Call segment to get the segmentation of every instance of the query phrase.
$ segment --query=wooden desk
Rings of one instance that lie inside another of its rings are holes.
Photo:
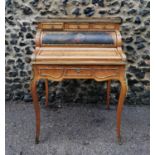
[[[39,143],[40,127],[40,108],[37,95],[37,90],[36,86],[37,82],[41,79],[45,79],[46,91],[46,107],[48,104],[48,80],[61,81],[67,79],[93,79],[97,81],[107,81],[107,108],[109,107],[110,83],[111,80],[116,80],[120,81],[121,87],[117,110],[117,126],[116,128],[118,141],[122,140],[120,134],[121,119],[121,115],[124,101],[127,91],[126,75],[125,72],[126,57],[121,47],[122,45],[121,35],[119,29],[121,22],[121,18],[103,18],[99,19],[92,19],[88,20],[84,19],[58,19],[42,20],[38,22],[37,32],[36,39],[36,47],[32,59],[33,78],[31,82],[31,88],[34,106],[36,117],[36,143]]]

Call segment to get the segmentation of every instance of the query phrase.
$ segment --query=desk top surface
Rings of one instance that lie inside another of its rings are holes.
[[[43,47],[37,49],[35,54],[33,56],[33,64],[125,64],[126,58],[125,54],[123,52],[116,48],[92,48],[66,47],[67,48],[62,47],[48,48]]]

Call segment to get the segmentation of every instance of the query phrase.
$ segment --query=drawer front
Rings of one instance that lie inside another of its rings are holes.
[[[108,30],[115,29],[115,25],[113,25],[107,24],[109,25],[105,25],[105,29],[110,29]]]
[[[39,71],[39,75],[42,77],[47,77],[51,78],[58,79],[62,77],[64,73],[64,69],[61,67],[48,67],[44,68],[40,68]]]
[[[101,24],[95,24],[91,25],[91,28],[96,29],[104,29],[105,27],[105,25]]]
[[[67,28],[72,29],[77,29],[78,27],[78,25],[72,24],[67,26],[69,27]]]
[[[82,29],[89,29],[89,24],[83,24],[79,25],[79,28]]]
[[[91,27],[93,29],[97,29],[95,30],[99,29],[104,30],[102,29],[113,30],[115,29],[115,25],[107,24],[92,24]]]
[[[119,75],[119,68],[115,67],[111,68],[96,68],[94,71],[94,76],[97,78],[105,78],[114,77],[118,77]]]
[[[63,24],[59,23],[61,24],[57,23],[59,24],[43,24],[42,27],[43,29],[47,29],[48,31],[48,29],[59,30],[63,29]]]
[[[65,27],[68,29],[89,29],[89,24],[67,24]]]
[[[80,77],[78,76],[83,77],[91,77],[92,75],[92,70],[89,68],[80,68],[76,67],[74,68],[67,68],[65,71],[65,76],[70,77],[68,76],[75,77]]]
[[[99,81],[101,81],[105,79],[112,78],[119,78],[121,72],[121,68],[116,66],[111,67],[107,66],[108,67],[102,66],[104,67],[100,66],[40,66],[38,67],[39,75],[42,78],[46,78],[54,80],[59,81],[63,79],[95,79]]]

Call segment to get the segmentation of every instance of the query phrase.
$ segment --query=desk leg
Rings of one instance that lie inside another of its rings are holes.
[[[106,109],[109,110],[110,108],[110,95],[111,89],[110,84],[111,86],[111,80],[108,80],[107,83],[107,90],[106,103]]]
[[[117,112],[117,127],[116,132],[117,130],[117,136],[119,144],[121,144],[121,136],[120,132],[121,122],[121,117],[123,106],[127,91],[127,86],[126,79],[122,79],[124,80],[120,80],[121,87],[119,99],[118,103]]]
[[[34,79],[33,79],[31,84],[31,88],[33,101],[34,107],[36,118],[36,134],[35,143],[38,144],[39,143],[40,129],[40,106],[38,100],[37,91],[36,84],[37,86],[37,81]]]
[[[46,78],[45,83],[45,88],[46,100],[45,105],[47,108],[48,104],[48,80]]]

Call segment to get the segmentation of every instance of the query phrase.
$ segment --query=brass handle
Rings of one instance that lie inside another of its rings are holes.
[[[77,73],[80,73],[80,68],[77,68],[75,69]]]

